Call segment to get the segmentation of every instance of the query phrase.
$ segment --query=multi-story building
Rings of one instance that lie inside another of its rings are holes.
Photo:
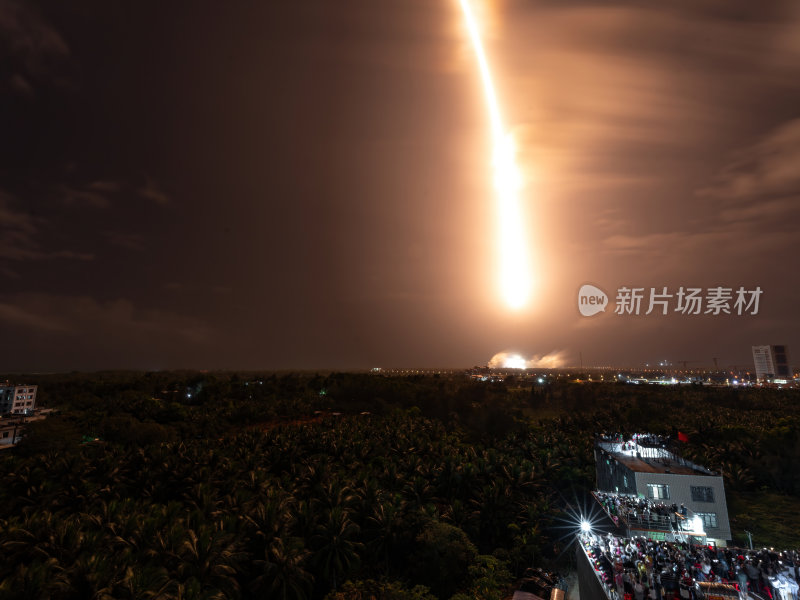
[[[637,503],[648,506],[647,511],[633,510],[621,520],[620,527],[627,529],[627,535],[645,535],[655,539],[696,538],[723,546],[731,539],[731,534],[723,480],[721,475],[681,457],[667,439],[649,434],[635,434],[632,439],[624,439],[620,436],[608,436],[598,437],[595,444],[597,491],[622,495],[626,504]],[[656,505],[669,508],[660,514],[650,508]]]
[[[793,374],[788,359],[787,347],[784,345],[762,345],[752,347],[753,357],[755,365],[756,377],[759,381],[768,381],[777,379],[782,380],[792,380]]]
[[[23,415],[33,414],[36,401],[37,385],[13,385],[5,384],[0,386],[0,415],[8,414]]]

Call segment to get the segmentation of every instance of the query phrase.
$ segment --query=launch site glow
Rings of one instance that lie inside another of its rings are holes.
[[[522,180],[516,162],[516,150],[513,138],[504,128],[488,61],[475,17],[469,0],[459,0],[473,49],[475,53],[482,82],[492,135],[493,151],[492,161],[497,202],[499,273],[499,283],[501,295],[509,308],[520,309],[528,302],[531,291],[531,275],[527,255],[519,194],[522,186]]]
[[[517,354],[513,354],[508,356],[505,360],[503,364],[503,368],[524,369],[526,368],[526,363],[525,359],[521,356]]]

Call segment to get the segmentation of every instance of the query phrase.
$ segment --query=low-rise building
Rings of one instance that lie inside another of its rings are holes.
[[[0,450],[11,448],[19,442],[25,436],[27,424],[45,419],[56,411],[51,408],[43,409],[39,408],[32,414],[28,414],[8,415],[4,417],[0,417]]]
[[[0,415],[8,414],[17,415],[28,414],[33,414],[36,402],[36,397],[38,386],[34,385],[11,385],[7,383],[0,386]]]
[[[596,438],[595,453],[598,491],[626,496],[629,500],[625,504],[631,506],[630,500],[642,499],[651,506],[655,504],[668,506],[669,510],[658,512],[649,509],[645,510],[634,505],[634,510],[626,514],[620,525],[628,529],[627,535],[645,535],[654,539],[693,538],[723,546],[731,539],[731,533],[723,479],[721,475],[681,457],[667,439],[649,434],[636,434],[630,439],[624,439],[620,436],[603,436]]]
[[[22,439],[24,431],[24,418],[16,417],[12,417],[10,418],[0,419],[0,449],[4,449],[12,446],[19,442]]]

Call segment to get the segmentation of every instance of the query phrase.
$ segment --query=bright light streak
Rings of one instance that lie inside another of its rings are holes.
[[[494,182],[497,195],[499,262],[499,283],[502,296],[508,306],[514,309],[520,309],[527,303],[531,290],[531,275],[527,255],[519,195],[522,181],[515,159],[516,150],[512,135],[505,131],[487,58],[474,14],[468,0],[459,0],[476,57],[484,89],[485,99],[492,131]]]

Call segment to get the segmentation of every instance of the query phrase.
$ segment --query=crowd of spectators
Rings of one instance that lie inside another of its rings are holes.
[[[670,443],[671,438],[667,436],[663,436],[646,433],[637,433],[630,436],[631,440],[626,440],[624,435],[616,433],[613,434],[603,433],[596,436],[596,440],[607,443],[622,444],[622,450],[633,450],[638,445],[646,447],[664,447]]]
[[[581,542],[611,600],[670,600],[675,599],[698,600],[698,583],[707,582],[729,584],[737,590],[741,598],[756,594],[768,600],[798,600],[800,554],[793,551],[779,553],[766,549],[757,551],[733,548],[716,548],[676,542],[656,541],[642,537],[620,538],[610,534],[601,536],[588,533],[581,535]]]
[[[601,492],[594,492],[595,497],[618,527],[620,516],[628,522],[642,522],[655,521],[664,522],[668,519],[675,528],[679,520],[687,517],[688,511],[684,505],[670,504],[629,495]]]

